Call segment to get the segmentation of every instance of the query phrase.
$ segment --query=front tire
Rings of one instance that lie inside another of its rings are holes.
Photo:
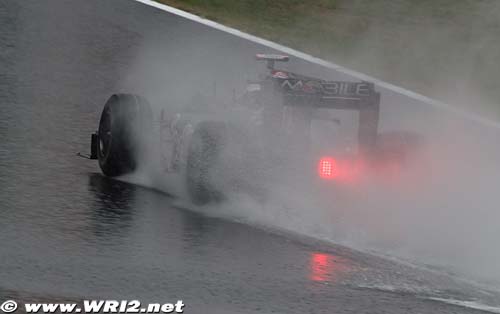
[[[98,132],[98,159],[100,168],[105,175],[110,177],[114,177],[126,174],[135,171],[138,165],[138,160],[137,156],[139,152],[147,147],[145,139],[149,138],[152,122],[152,111],[148,101],[144,98],[136,95],[128,94],[115,94],[109,98],[104,107],[100,120]]]

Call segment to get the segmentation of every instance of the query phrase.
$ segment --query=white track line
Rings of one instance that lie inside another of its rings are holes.
[[[486,305],[473,301],[464,301],[451,299],[439,298],[435,298],[431,297],[430,300],[432,300],[462,307],[493,313],[500,313],[500,307],[494,307]]]
[[[380,87],[436,107],[443,108],[454,112],[460,115],[489,126],[500,128],[500,123],[493,121],[434,99],[375,78],[365,74],[352,70],[346,68],[336,64],[276,43],[238,30],[218,23],[179,9],[163,4],[157,2],[153,0],[133,0],[159,9],[184,18],[236,36],[261,45],[280,51],[284,53],[327,68],[349,75],[360,80],[369,81]]]

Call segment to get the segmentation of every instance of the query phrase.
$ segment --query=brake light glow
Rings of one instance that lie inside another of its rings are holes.
[[[332,180],[336,178],[338,174],[337,164],[334,158],[328,157],[325,157],[321,158],[318,164],[318,174],[320,178],[328,180]]]

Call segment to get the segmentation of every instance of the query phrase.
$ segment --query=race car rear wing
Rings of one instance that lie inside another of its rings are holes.
[[[358,142],[361,150],[370,151],[375,148],[378,134],[378,129],[380,105],[380,93],[376,92],[373,83],[362,81],[358,82],[346,81],[328,81],[301,75],[286,71],[273,68],[276,61],[285,62],[289,61],[289,57],[285,55],[273,54],[257,54],[256,59],[260,61],[263,60],[267,61],[267,67],[270,71],[268,78],[272,81],[273,90],[283,97],[283,104],[286,106],[299,106],[304,107],[349,110],[355,110],[359,112],[358,127]]]
[[[284,78],[280,77],[275,73],[274,79],[278,79],[279,88],[287,99],[288,105],[300,104],[304,102],[313,103],[317,107],[336,109],[358,109],[364,106],[369,105],[373,102],[378,94],[374,88],[374,84],[369,82],[331,81],[326,81],[314,79],[302,78]]]
[[[349,110],[355,110],[359,112],[358,135],[359,146],[362,150],[369,151],[375,147],[377,138],[380,106],[380,93],[376,92],[373,83],[363,81],[359,82],[343,81],[328,81],[305,77],[286,72],[276,70],[271,73],[276,87],[283,96],[283,101],[285,106],[307,106],[315,108],[319,108]]]

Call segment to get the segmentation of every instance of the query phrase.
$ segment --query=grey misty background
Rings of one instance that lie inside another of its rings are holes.
[[[383,91],[381,130],[412,130],[427,137],[427,149],[416,167],[408,170],[403,183],[391,187],[375,181],[350,194],[341,193],[323,200],[301,190],[291,190],[283,186],[268,186],[271,198],[263,203],[240,195],[220,206],[199,209],[204,213],[231,217],[328,240],[349,246],[436,266],[500,286],[500,254],[497,243],[500,236],[498,222],[500,218],[498,189],[500,178],[500,147],[496,146],[499,130],[410,99]],[[450,1],[361,1],[338,1],[333,16],[312,16],[305,12],[291,21],[286,31],[277,41],[346,66],[447,101],[471,111],[500,118],[496,88],[488,88],[487,84],[496,85],[496,51],[483,45],[495,46],[495,31],[480,31],[489,27],[487,21],[494,21],[496,1],[461,2],[455,5]],[[171,114],[181,108],[196,112],[203,110],[214,101],[208,99],[217,83],[217,103],[230,107],[233,91],[241,92],[249,79],[256,79],[265,66],[255,64],[254,53],[270,51],[258,45],[194,23],[185,23],[171,27],[153,24],[146,36],[137,38],[137,45],[129,52],[132,60],[118,77],[120,90],[145,95],[151,102],[157,115],[163,107]],[[133,181],[175,194],[180,181],[176,178],[166,178],[154,163],[148,161]],[[353,79],[292,57],[291,62],[278,66],[308,75],[337,79]],[[331,27],[330,31],[311,33],[310,21]],[[342,121],[342,127],[353,126],[348,119]],[[294,38],[301,38],[300,42],[288,42]],[[263,37],[271,39],[276,32]]]
[[[500,1],[492,0],[393,0],[389,1],[377,0],[340,0],[335,2],[333,13],[326,16],[313,16],[297,17],[288,33],[292,34],[310,28],[312,19],[321,24],[322,31],[307,37],[305,41],[285,38],[280,38],[282,42],[362,72],[438,99],[496,119],[500,119],[500,84],[498,78],[500,71]]]

